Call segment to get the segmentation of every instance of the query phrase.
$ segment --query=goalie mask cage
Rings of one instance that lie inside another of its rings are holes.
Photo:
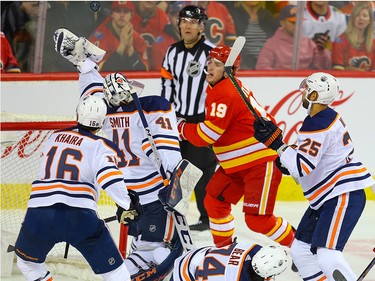
[[[7,242],[8,246],[2,242],[2,247],[13,246],[19,232],[26,210],[31,188],[31,183],[39,173],[41,157],[44,144],[53,131],[77,125],[75,121],[61,121],[35,122],[31,121],[29,122],[1,122],[1,233],[6,233],[7,237],[11,237]],[[79,252],[74,247],[70,246],[67,259],[64,258],[66,243],[58,243],[49,253],[46,261],[47,265],[47,269],[51,271],[53,275],[59,275],[77,277],[82,280],[96,280],[99,276],[95,276],[90,267]],[[113,200],[108,196],[104,190],[101,190],[100,197],[98,204],[98,213],[101,219],[114,216],[116,212],[116,206]],[[111,234],[118,233],[118,224],[116,221],[107,225],[111,228]],[[71,270],[79,267],[79,271]],[[126,237],[120,238],[126,241]]]

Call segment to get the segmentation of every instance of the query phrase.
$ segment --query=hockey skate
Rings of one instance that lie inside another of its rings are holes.
[[[89,58],[96,63],[102,60],[106,52],[93,44],[84,37],[79,37],[65,28],[61,28],[56,30],[54,34],[55,50],[59,53],[65,58],[69,60],[72,64],[78,67],[83,63],[86,58]]]

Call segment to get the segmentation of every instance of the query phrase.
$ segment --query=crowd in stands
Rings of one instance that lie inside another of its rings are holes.
[[[180,40],[179,28],[176,22],[179,12],[185,5],[196,4],[205,8],[208,18],[204,34],[207,40],[217,46],[223,44],[232,45],[237,36],[243,36],[247,39],[242,51],[241,70],[262,69],[321,69],[375,71],[374,11],[375,1],[306,1],[304,8],[295,1],[99,1],[97,6],[93,7],[93,1],[3,1],[1,7],[1,72],[33,72],[36,51],[43,54],[41,72],[65,72],[74,71],[74,67],[56,55],[51,39],[55,30],[64,27],[87,38],[101,48],[108,51],[100,66],[103,71],[156,71],[160,70],[166,49],[172,43]],[[298,52],[294,51],[296,25],[300,6],[304,10],[302,14]],[[37,34],[44,31],[44,39],[42,44],[36,44]],[[46,14],[42,13],[41,5],[47,5]],[[296,55],[298,59],[292,57]]]

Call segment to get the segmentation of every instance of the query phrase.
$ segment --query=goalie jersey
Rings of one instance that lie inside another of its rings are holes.
[[[251,265],[251,259],[262,247],[256,244],[242,243],[234,243],[222,248],[209,247],[205,247],[193,250],[182,256],[177,259],[174,264],[173,277],[173,281],[201,280],[214,281],[238,281],[242,280],[251,281],[249,274],[249,268]]]
[[[142,205],[150,203],[158,200],[158,191],[165,186],[158,169],[158,165],[134,102],[132,102],[127,105],[118,107],[107,107],[107,115],[103,127],[104,132],[106,137],[111,140],[118,146],[125,157],[125,161],[119,162],[118,167],[122,170],[127,188],[134,190],[138,193]],[[172,174],[174,169],[182,158],[180,151],[176,121],[176,116],[169,101],[159,96],[146,96],[139,98],[142,107],[159,155],[163,168],[167,174]],[[91,94],[99,95],[103,97],[103,78],[95,69],[87,73],[81,73],[79,81],[80,85],[81,98]]]
[[[33,182],[28,207],[38,207],[51,206],[57,203],[62,203],[69,206],[81,208],[87,208],[96,211],[100,193],[100,189],[104,189],[113,200],[125,209],[129,208],[130,202],[123,178],[122,172],[117,168],[116,163],[120,161],[120,153],[115,145],[111,141],[95,135],[88,131],[80,129],[77,126],[72,128],[61,130],[52,134],[46,143],[43,152],[40,171],[38,178]]]
[[[365,166],[354,158],[354,147],[351,139],[345,124],[338,113],[329,107],[312,117],[307,116],[304,121],[297,138],[298,144],[296,150],[289,147],[281,154],[280,159],[282,163],[289,171],[292,176],[298,180],[303,189],[304,195],[309,201],[311,209],[317,209],[325,202],[332,198],[345,193],[366,188],[375,184],[374,180]]]

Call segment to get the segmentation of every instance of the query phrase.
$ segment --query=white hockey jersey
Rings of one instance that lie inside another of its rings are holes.
[[[219,281],[230,281],[251,280],[248,274],[248,266],[251,266],[251,259],[262,247],[256,244],[242,243],[235,243],[222,248],[209,247],[205,247],[190,251],[186,254],[178,258],[174,263],[173,276],[173,281],[192,281],[196,280]]]
[[[97,202],[99,198],[101,188],[105,190],[114,201],[125,209],[128,209],[130,205],[130,199],[124,181],[122,172],[118,169],[116,165],[120,160],[118,148],[109,140],[99,137],[87,131],[74,127],[58,131],[53,133],[47,141],[44,148],[39,176],[32,184],[32,188],[28,205],[29,208],[37,207],[50,206],[58,203],[62,203],[69,206],[97,210]]]
[[[318,209],[323,203],[332,198],[351,191],[363,189],[373,185],[375,181],[365,166],[354,158],[354,147],[351,139],[345,124],[338,113],[329,107],[312,117],[308,116],[305,119],[297,137],[298,145],[296,149],[289,147],[281,154],[280,159],[282,163],[289,171],[292,176],[298,180],[303,189],[304,195],[309,201],[311,208]]]
[[[311,9],[308,2],[304,11],[303,18],[302,31],[304,35],[312,39],[316,33],[324,33],[329,30],[330,41],[333,42],[345,31],[346,27],[346,18],[344,14],[337,10],[333,7],[329,5],[328,8],[328,12],[326,16],[317,16]]]
[[[125,106],[117,107],[108,107],[107,114],[103,127],[106,136],[116,144],[125,156],[126,162],[119,163],[118,165],[124,175],[126,185],[128,189],[136,190],[140,198],[140,203],[144,205],[158,200],[158,191],[165,186],[165,184],[159,172],[157,163],[134,102]],[[147,96],[139,98],[153,138],[163,167],[167,174],[171,174],[181,159],[181,157],[175,113],[169,101],[160,96]],[[103,96],[103,77],[94,69],[90,72],[80,74],[80,82],[81,98],[91,94],[99,95]]]

